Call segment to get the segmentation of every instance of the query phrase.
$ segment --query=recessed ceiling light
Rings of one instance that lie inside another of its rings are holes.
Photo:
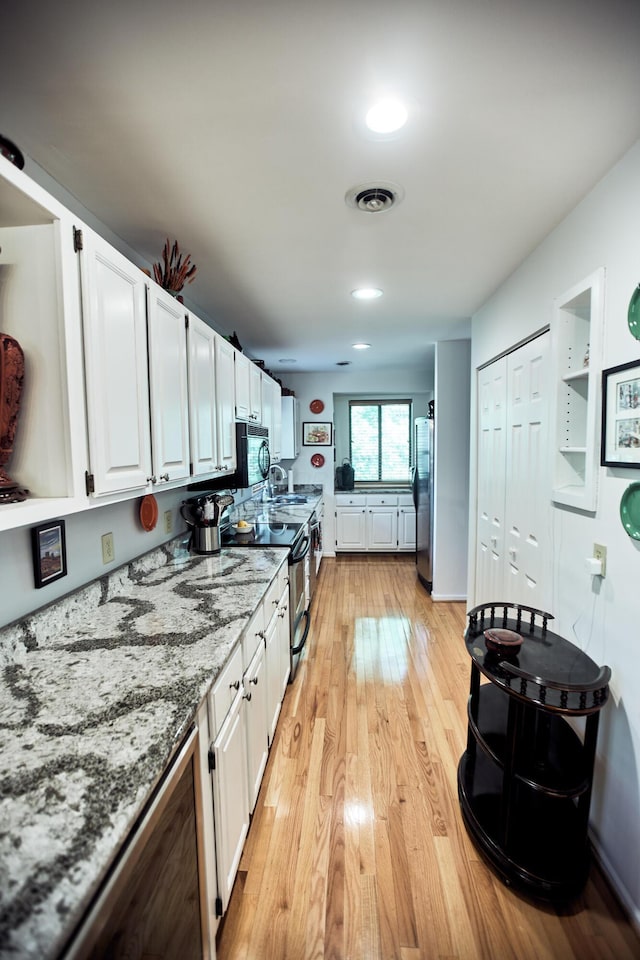
[[[382,100],[377,103],[367,112],[365,121],[368,128],[375,133],[391,133],[403,127],[408,118],[408,112],[405,106],[399,101],[388,98]]]
[[[360,343],[355,343],[352,345],[354,349],[363,350],[370,348],[371,344],[362,342],[358,342]]]
[[[277,362],[283,363],[287,363],[291,364],[297,362],[296,359],[292,358],[282,358]]]
[[[367,300],[379,298],[384,294],[381,288],[359,288],[352,291],[351,295],[354,299],[363,300]]]

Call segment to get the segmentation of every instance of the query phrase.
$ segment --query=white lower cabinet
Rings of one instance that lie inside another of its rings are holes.
[[[397,506],[375,506],[367,507],[366,540],[367,550],[395,551],[398,546],[398,511]]]
[[[268,756],[269,743],[267,713],[267,688],[265,650],[264,643],[260,643],[251,662],[243,677],[244,695],[247,705],[246,711],[247,719],[247,754],[249,797],[249,805],[250,813],[254,810]]]
[[[414,550],[416,546],[416,512],[414,506],[400,506],[398,509],[398,550]]]
[[[336,494],[336,551],[383,551],[388,552],[415,550],[415,509],[412,504],[410,495],[399,494],[366,494]]]
[[[208,711],[211,742],[209,752],[215,831],[215,863],[217,879],[216,916],[222,916],[227,908],[252,814],[255,807],[289,673],[289,637],[287,567],[285,563],[266,592],[261,603],[247,625],[240,642],[233,650],[208,696]],[[286,675],[283,669],[286,646]],[[270,620],[265,632],[266,618]]]
[[[364,504],[360,506],[336,507],[336,550],[366,550],[366,508]]]
[[[249,826],[249,797],[248,770],[246,760],[246,713],[243,688],[235,696],[232,707],[211,747],[213,799],[215,834],[215,849],[218,901],[216,913],[221,916],[227,908]]]

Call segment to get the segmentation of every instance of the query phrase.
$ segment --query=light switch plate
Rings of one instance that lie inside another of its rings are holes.
[[[113,533],[110,532],[103,535],[101,539],[102,543],[102,552],[103,564],[107,564],[113,562],[115,557]]]
[[[600,576],[604,578],[606,575],[606,564],[607,550],[606,546],[600,544],[594,543],[593,554],[594,559],[601,561],[601,571]]]

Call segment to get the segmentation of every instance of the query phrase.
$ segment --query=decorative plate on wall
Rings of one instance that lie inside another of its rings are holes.
[[[324,404],[322,400],[318,399],[315,399],[311,401],[309,408],[311,412],[315,414],[319,414],[323,412],[324,408]]]
[[[620,516],[622,524],[625,530],[630,537],[636,540],[640,540],[640,482],[634,482],[629,485],[622,496],[620,504]]]
[[[311,460],[311,466],[318,468],[323,466],[325,462],[325,459],[323,455],[318,453],[312,455]]]
[[[640,284],[638,284],[631,297],[628,309],[628,322],[629,330],[636,339],[640,340]]]
[[[155,496],[151,494],[143,497],[140,506],[140,521],[144,530],[148,532],[152,531],[156,526],[158,518],[158,505]]]

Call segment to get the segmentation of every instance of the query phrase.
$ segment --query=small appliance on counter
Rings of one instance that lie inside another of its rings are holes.
[[[201,554],[216,554],[220,552],[221,546],[220,528],[219,524],[221,516],[226,507],[234,503],[234,497],[229,494],[208,494],[182,503],[180,510],[181,514],[191,531],[190,548],[195,552]]]

